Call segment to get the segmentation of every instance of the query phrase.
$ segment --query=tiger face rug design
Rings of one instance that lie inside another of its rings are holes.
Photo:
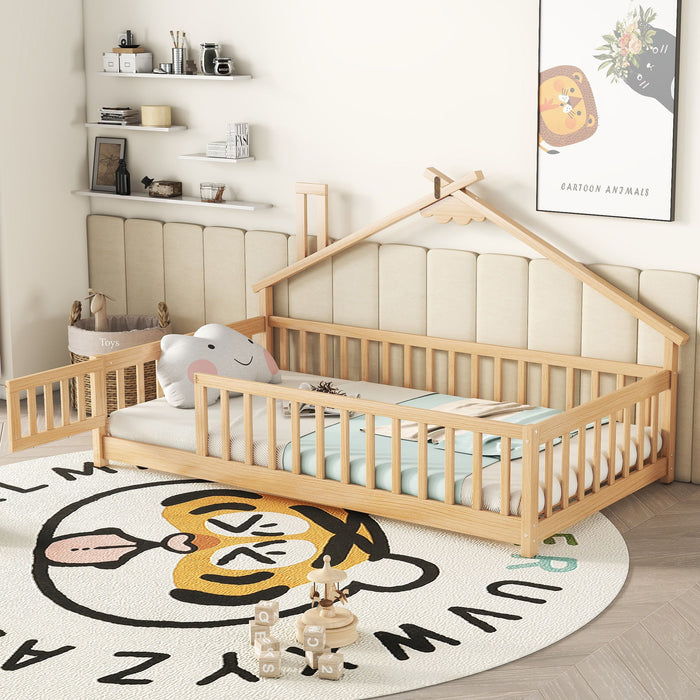
[[[599,514],[543,543],[535,559],[521,559],[518,548],[349,511],[279,498],[248,490],[126,466],[94,467],[87,452],[0,466],[0,688],[12,698],[203,698],[366,698],[447,681],[503,664],[556,642],[596,616],[613,600],[625,581],[629,557],[622,537],[606,518]],[[339,650],[344,656],[344,675],[339,681],[322,680],[308,664],[294,633],[297,618],[310,607],[308,573],[323,566],[323,556],[348,576],[343,585],[347,607],[359,618],[359,641]],[[261,678],[248,627],[256,603],[277,601],[281,617],[270,632],[281,643],[282,675],[278,678]]]

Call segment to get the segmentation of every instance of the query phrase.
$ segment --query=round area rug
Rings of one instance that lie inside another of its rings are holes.
[[[0,467],[0,687],[7,698],[118,699],[324,698],[366,698],[444,682],[509,662],[553,643],[580,628],[609,605],[623,585],[628,569],[628,554],[622,537],[607,519],[599,514],[545,542],[534,560],[519,557],[518,548],[334,508],[319,507],[225,486],[132,467],[93,468],[89,453],[77,453]],[[346,573],[347,608],[359,618],[359,641],[342,649],[345,673],[339,681],[325,680],[308,665],[294,632],[296,619],[310,606],[308,572],[323,565],[323,556],[329,554],[331,566]],[[282,676],[261,679],[248,625],[257,602],[278,601],[280,618],[269,631],[280,643]]]

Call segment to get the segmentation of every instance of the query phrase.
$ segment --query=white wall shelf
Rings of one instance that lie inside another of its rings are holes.
[[[169,79],[206,80],[211,80],[223,82],[226,81],[248,80],[253,77],[249,75],[233,75],[227,76],[205,75],[168,74],[164,73],[129,73],[102,71],[97,71],[101,75],[112,77],[131,78],[146,78]]]
[[[236,163],[255,160],[253,156],[242,158],[236,158],[214,157],[207,156],[203,153],[197,153],[193,154],[182,154],[177,157],[181,159],[203,161],[226,163]]]
[[[74,190],[73,194],[90,197],[107,198],[136,201],[160,204],[176,204],[209,207],[220,209],[231,209],[253,211],[272,207],[272,204],[240,201],[226,201],[221,203],[203,202],[198,198],[185,196],[173,198],[161,198],[151,197],[147,194],[119,195],[112,193],[88,190]]]
[[[104,124],[105,123],[86,122],[85,127],[91,127],[111,129],[120,129],[145,131],[168,132],[186,130],[188,127],[184,125],[172,125],[169,127],[158,127],[152,126],[132,125]]]

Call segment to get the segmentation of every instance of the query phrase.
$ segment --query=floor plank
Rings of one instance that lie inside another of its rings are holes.
[[[609,647],[600,649],[576,666],[598,698],[625,700],[639,700],[651,698],[622,660]]]
[[[700,633],[700,584],[697,584],[680,596],[671,601],[670,605]]]
[[[693,683],[700,688],[700,632],[683,617],[674,606],[667,604],[642,621],[642,625],[650,634],[668,653]]]
[[[541,686],[539,691],[544,700],[560,700],[563,698],[567,698],[579,700],[596,700],[597,697],[578,669],[573,668],[565,673]]]
[[[639,623],[626,633],[612,642],[609,646],[625,664],[649,694],[654,698],[660,700],[676,700],[680,698],[691,698],[697,689],[693,683],[663,648],[645,628]]]

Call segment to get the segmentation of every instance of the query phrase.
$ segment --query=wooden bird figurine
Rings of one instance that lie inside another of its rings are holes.
[[[89,293],[85,300],[91,300],[90,309],[94,317],[94,330],[100,332],[107,332],[109,328],[106,309],[106,299],[113,301],[116,299],[106,294],[98,292],[89,287]]]

